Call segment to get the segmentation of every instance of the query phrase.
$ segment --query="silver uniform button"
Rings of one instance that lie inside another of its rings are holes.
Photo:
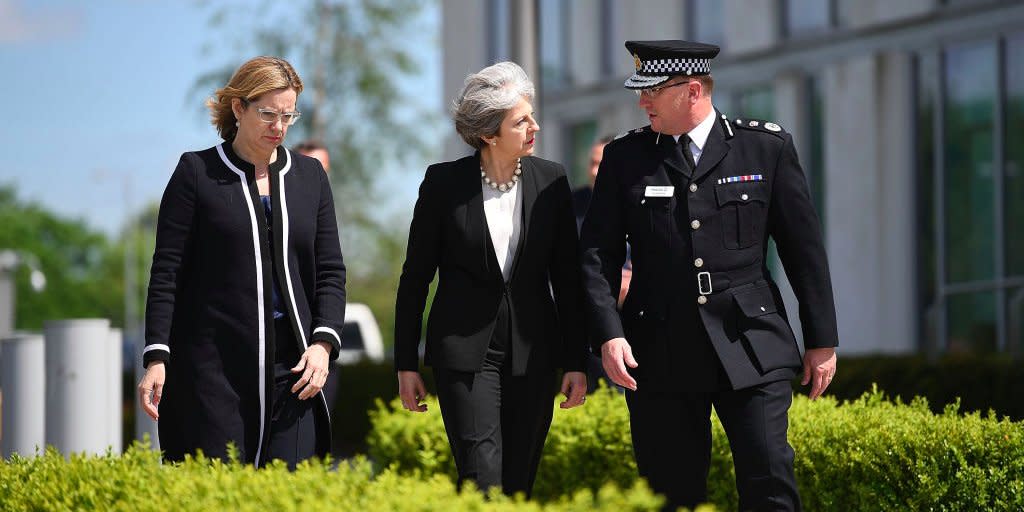
[[[699,268],[703,266],[704,263],[702,259],[700,258],[696,258],[694,262],[695,267]]]
[[[747,201],[749,198],[748,194],[745,194],[745,193],[741,195],[741,199],[744,201]]]
[[[640,202],[641,205],[644,205],[646,203],[646,199],[642,199]],[[745,200],[745,197],[744,198]]]
[[[697,230],[700,228],[701,224],[699,220],[693,220],[690,225],[693,230]]]
[[[707,299],[705,296],[701,295],[702,296],[698,296],[697,301],[698,304],[702,305],[706,304],[707,300]]]
[[[698,186],[694,183],[691,183],[689,187],[690,192],[695,192],[698,190]]]
[[[644,310],[640,310],[638,314],[638,316],[643,317],[644,315]]]

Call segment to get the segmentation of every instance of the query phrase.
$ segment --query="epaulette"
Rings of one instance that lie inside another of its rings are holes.
[[[732,123],[733,126],[744,129],[764,132],[773,134],[781,137],[785,132],[781,126],[773,122],[755,119],[735,119]]]
[[[649,124],[647,126],[636,128],[619,134],[613,137],[612,141],[616,141],[622,139],[638,134],[651,131]]]

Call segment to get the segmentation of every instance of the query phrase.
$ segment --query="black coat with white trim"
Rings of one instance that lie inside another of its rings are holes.
[[[672,164],[671,145],[648,127],[635,130],[606,146],[581,236],[583,275],[594,348],[611,339],[624,336],[631,345],[639,367],[630,371],[638,379],[638,388],[684,391],[713,391],[729,387],[738,389],[795,376],[802,365],[800,355],[777,287],[766,264],[769,237],[773,238],[799,303],[805,348],[832,347],[838,344],[835,309],[829,271],[819,223],[791,137],[775,124],[748,120],[730,122],[719,113],[691,178]],[[630,242],[633,273],[629,291],[620,313],[615,309],[626,240]],[[659,196],[648,192],[649,187],[674,187],[673,192]],[[759,175],[754,181],[736,177]]]
[[[326,341],[332,345],[331,359],[337,358],[345,312],[345,268],[339,242],[331,188],[319,161],[278,147],[277,160],[269,166],[274,230],[272,245],[252,166],[233,153],[228,142],[206,150],[184,153],[168,184],[161,202],[146,311],[146,345],[142,362],[166,361],[166,380],[160,408],[160,441],[167,460],[178,460],[200,448],[207,456],[224,457],[227,443],[234,442],[244,462],[262,464],[269,432],[275,349],[272,288],[275,274],[280,285],[282,305],[293,329],[300,355],[311,342]],[[327,454],[330,448],[330,426],[326,403],[321,392],[316,398],[317,455]]]

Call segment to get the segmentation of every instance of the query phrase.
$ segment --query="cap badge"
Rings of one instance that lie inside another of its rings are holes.
[[[639,54],[633,53],[635,69],[638,71],[642,68],[642,63],[638,55]]]
[[[781,131],[781,127],[775,123],[769,122],[764,123],[764,128],[771,131],[775,131],[776,132]]]

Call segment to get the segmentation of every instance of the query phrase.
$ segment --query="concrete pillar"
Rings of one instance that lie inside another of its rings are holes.
[[[38,334],[14,334],[0,340],[2,354],[0,354],[0,389],[3,393],[2,408],[3,427],[2,436],[2,457],[8,458],[15,453],[28,457],[43,449],[45,436],[45,412],[44,401],[46,385],[44,345],[43,336]]]
[[[107,345],[108,354],[106,358],[107,370],[107,391],[108,403],[107,426],[108,442],[113,453],[121,454],[123,442],[122,437],[123,430],[122,421],[122,364],[123,360],[122,349],[122,329],[113,328],[109,330]]]
[[[914,351],[915,316],[913,310],[914,274],[911,259],[913,252],[913,193],[911,128],[911,75],[909,58],[870,55],[851,59],[827,68],[825,73],[826,179],[825,205],[828,237],[827,241],[839,320],[842,353],[901,353]]]
[[[46,373],[46,443],[54,446],[64,454],[82,452],[101,454],[106,452],[109,439],[109,396],[108,390],[109,319],[72,319],[47,321],[44,325]]]

